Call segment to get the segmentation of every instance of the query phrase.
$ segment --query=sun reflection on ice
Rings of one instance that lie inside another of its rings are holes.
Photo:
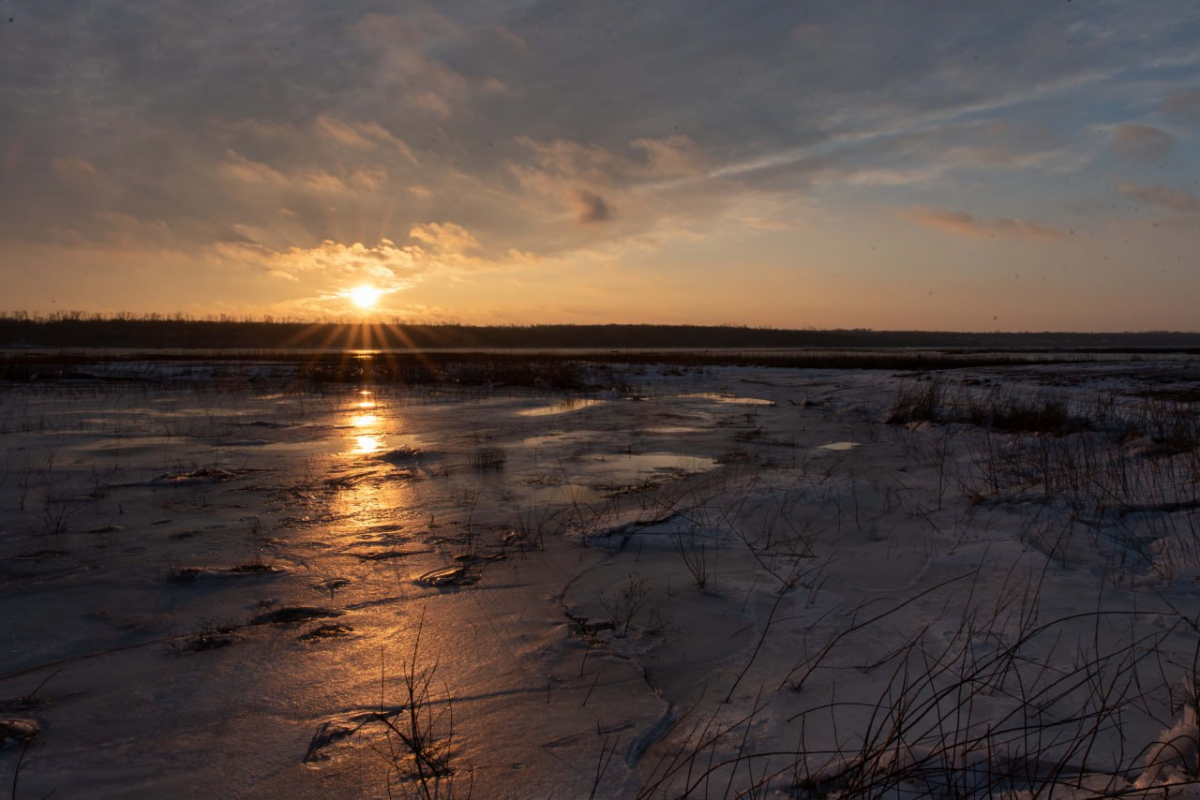
[[[415,499],[413,481],[398,478],[393,468],[383,460],[370,463],[345,464],[331,510],[334,523],[330,532],[336,537],[354,541],[356,547],[365,548],[357,552],[365,558],[386,561],[405,549],[410,535],[403,532],[406,526],[422,514],[421,506]],[[347,455],[378,455],[384,444],[382,437],[367,435],[354,438],[354,449]]]
[[[351,452],[353,454],[369,454],[377,452],[383,448],[383,442],[381,437],[377,435],[362,435],[354,437],[354,447]]]
[[[348,427],[345,448],[341,453],[342,463],[336,467],[342,474],[337,481],[338,489],[336,504],[340,533],[351,534],[357,537],[368,534],[366,541],[375,540],[382,553],[398,541],[398,534],[391,532],[401,519],[405,519],[416,513],[409,476],[385,456],[401,442],[412,437],[400,433],[402,416],[386,403],[379,403],[371,390],[360,390],[344,398],[337,415]]]
[[[372,391],[362,390],[357,393],[357,399],[349,403],[349,425],[357,430],[351,438],[351,448],[348,455],[363,455],[377,453],[385,447],[385,439],[381,430],[384,420],[375,411],[377,405]]]

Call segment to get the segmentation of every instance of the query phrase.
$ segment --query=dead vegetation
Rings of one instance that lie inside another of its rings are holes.
[[[423,614],[416,628],[410,654],[403,664],[399,676],[399,711],[391,712],[385,704],[389,693],[387,672],[381,668],[378,720],[386,727],[382,745],[375,745],[375,751],[385,758],[388,767],[386,789],[389,799],[399,791],[429,800],[471,796],[473,787],[470,771],[466,770],[466,779],[462,780],[455,758],[456,740],[453,697],[445,685],[437,686],[438,660],[426,664],[421,649],[425,622]]]
[[[1200,575],[1200,435],[1193,406],[1172,396],[1031,394],[982,383],[951,385],[948,379],[905,383],[886,414],[893,427],[866,426],[835,400],[717,416],[706,446],[733,447],[734,456],[708,471],[661,472],[582,485],[572,466],[616,449],[631,455],[651,450],[637,424],[605,422],[574,460],[527,470],[527,453],[505,440],[481,436],[455,452],[474,467],[426,479],[415,471],[387,479],[361,459],[333,474],[316,470],[286,491],[265,490],[281,527],[306,551],[286,553],[288,572],[263,559],[259,540],[251,558],[229,567],[202,567],[204,552],[168,564],[167,580],[197,587],[169,589],[172,597],[203,597],[229,586],[279,590],[245,626],[207,623],[175,642],[181,652],[202,652],[254,637],[277,640],[315,660],[337,647],[358,648],[380,634],[366,613],[346,626],[341,609],[305,605],[307,593],[368,592],[386,584],[385,597],[339,603],[399,602],[405,591],[441,601],[485,601],[496,595],[474,589],[490,564],[517,550],[534,565],[603,563],[607,582],[596,581],[578,605],[568,605],[569,630],[612,661],[633,662],[679,645],[674,611],[723,608],[739,616],[736,641],[702,629],[694,659],[719,649],[726,660],[697,674],[713,682],[699,701],[692,695],[645,731],[596,727],[595,795],[614,773],[636,775],[641,797],[758,796],[828,797],[1145,796],[1164,785],[1195,784],[1193,737],[1196,619],[1179,599]],[[387,793],[443,797],[470,792],[451,697],[438,661],[426,662],[419,633],[400,669],[381,668],[379,708],[350,711],[316,731],[305,760],[316,761],[360,734],[371,734],[389,773]],[[903,572],[908,561],[933,565],[906,583],[878,570],[888,588],[854,586],[852,570],[837,562],[869,553]],[[1066,612],[1047,599],[1049,582],[1094,577],[1095,597]],[[984,571],[1009,558],[1043,567],[992,586]],[[96,548],[136,545],[129,529],[96,525]],[[57,547],[26,551],[30,562],[66,560],[93,543]],[[862,467],[869,447],[904,455],[902,469]],[[819,452],[851,426],[864,447],[850,454]],[[804,434],[817,417],[840,426],[836,438]],[[970,549],[981,541],[1013,546],[996,555]],[[179,548],[207,546],[209,533],[197,525],[195,538]],[[30,477],[29,509],[38,505],[39,477]],[[205,474],[193,489],[228,480]],[[547,682],[547,706],[560,697]]]
[[[238,641],[237,626],[227,623],[219,623],[213,620],[203,620],[199,629],[195,632],[179,638],[172,642],[172,647],[178,652],[203,652],[222,648],[233,644]]]

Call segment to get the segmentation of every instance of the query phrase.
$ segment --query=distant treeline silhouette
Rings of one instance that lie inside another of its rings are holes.
[[[584,325],[476,326],[457,324],[362,323],[281,321],[272,319],[197,319],[151,315],[87,316],[71,312],[42,317],[18,313],[0,314],[0,347],[186,349],[524,349],[545,350],[578,349],[622,350],[635,349],[912,348],[1088,350],[1200,349],[1200,333],[1172,332],[1126,332],[1122,333],[885,331],[865,329],[799,330],[728,326],[628,324]]]

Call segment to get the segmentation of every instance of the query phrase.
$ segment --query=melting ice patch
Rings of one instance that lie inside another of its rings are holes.
[[[689,393],[677,395],[682,398],[695,398],[711,400],[715,402],[738,405],[761,406],[775,406],[776,404],[770,400],[759,398],[737,396],[723,393],[711,392],[700,392],[696,393]]]
[[[547,416],[568,413],[597,405],[604,402],[596,399],[576,398],[568,398],[551,405],[527,409],[517,412],[517,416],[533,417]]]

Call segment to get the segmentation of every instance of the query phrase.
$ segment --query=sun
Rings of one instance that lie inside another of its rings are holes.
[[[361,285],[348,290],[344,295],[358,308],[364,310],[369,310],[375,307],[380,297],[385,292],[377,288],[366,285]]]

